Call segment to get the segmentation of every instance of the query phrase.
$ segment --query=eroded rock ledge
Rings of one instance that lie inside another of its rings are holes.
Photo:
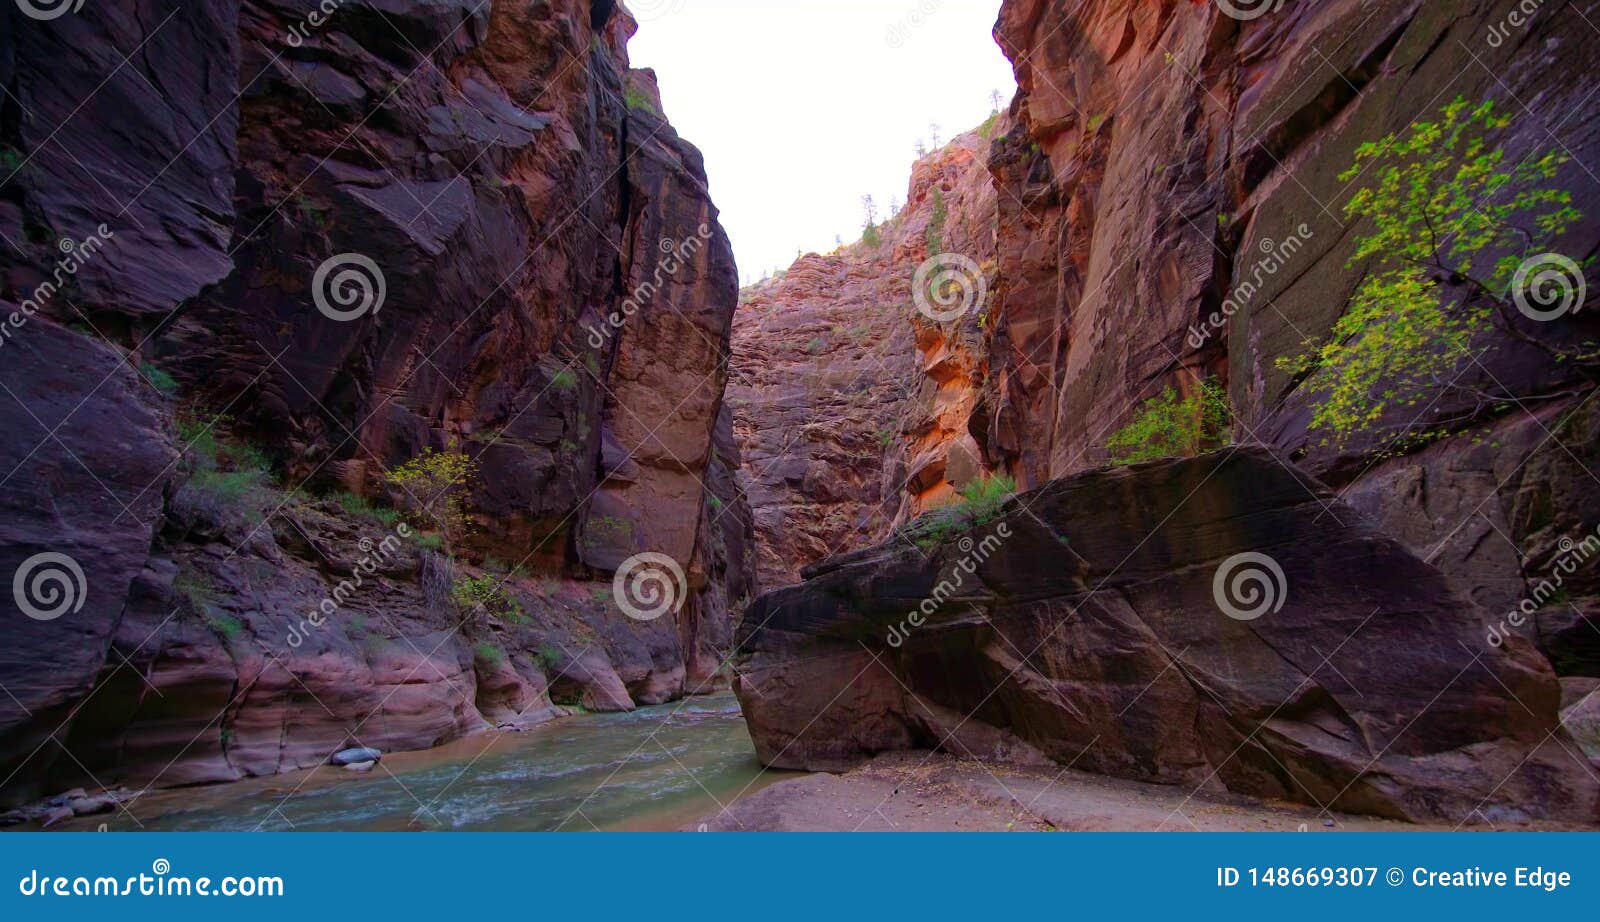
[[[1593,823],[1600,798],[1592,768],[1557,722],[1560,688],[1548,662],[1521,638],[1496,649],[1483,643],[1485,615],[1438,573],[1312,480],[1263,449],[1244,449],[1187,460],[1081,473],[1015,498],[996,520],[927,550],[904,538],[819,564],[803,584],[766,594],[752,606],[741,629],[742,659],[735,684],[762,761],[776,767],[839,771],[884,751],[937,748],[988,761],[1057,763],[1124,778],[1285,799],[1332,809],[1419,821],[1464,822],[1543,819]],[[1223,563],[1247,552],[1271,556],[1285,577],[1270,590],[1283,606],[1247,623],[1221,612],[1213,581]],[[921,626],[905,631],[908,614],[936,596],[946,599]],[[1007,534],[985,554],[976,553],[986,537]],[[897,647],[887,639],[896,627],[905,632]]]

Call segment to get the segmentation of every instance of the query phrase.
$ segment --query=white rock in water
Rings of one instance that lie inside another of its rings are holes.
[[[103,794],[92,797],[86,797],[73,800],[66,805],[76,816],[83,816],[96,815],[113,811],[117,807],[118,801],[114,796]]]
[[[377,763],[373,761],[359,762],[349,763],[344,766],[347,771],[362,773],[370,772],[374,768]]]
[[[381,761],[382,754],[379,750],[368,748],[352,748],[334,754],[330,760],[331,764],[338,766],[346,766],[356,763]]]

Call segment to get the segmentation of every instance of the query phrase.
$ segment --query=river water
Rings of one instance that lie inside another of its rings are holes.
[[[255,830],[349,831],[446,830],[523,831],[656,830],[690,827],[733,800],[794,774],[761,770],[734,696],[725,693],[619,714],[586,714],[560,720],[527,732],[475,736],[426,752],[388,755],[372,773],[358,774],[332,767],[211,787],[151,792],[130,804],[130,812],[74,821],[69,829],[250,831]]]

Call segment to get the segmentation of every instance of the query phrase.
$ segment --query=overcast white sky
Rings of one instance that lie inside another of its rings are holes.
[[[930,139],[930,123],[939,123],[944,141],[983,122],[993,109],[991,95],[998,89],[1008,105],[1015,88],[1010,66],[990,35],[1001,0],[624,0],[641,24],[629,50],[633,65],[657,70],[666,113],[680,133],[704,151],[713,196],[732,239],[743,282],[792,263],[797,250],[828,251],[839,234],[848,242],[860,237],[863,220],[860,196],[872,193],[884,214],[891,199],[904,200],[917,141]]]

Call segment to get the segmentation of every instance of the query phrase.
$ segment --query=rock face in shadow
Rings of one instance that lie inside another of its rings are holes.
[[[1449,581],[1324,488],[1263,449],[1076,474],[1017,497],[986,523],[933,535],[923,523],[884,544],[812,567],[804,584],[765,594],[748,613],[735,685],[763,762],[778,767],[837,771],[883,751],[938,748],[986,761],[1051,762],[1124,778],[1286,799],[1349,812],[1449,823],[1529,819],[1600,823],[1600,789],[1590,765],[1556,719],[1562,692],[1552,669],[1530,644],[1514,636],[1499,648],[1483,641],[1488,615],[1455,590]]]
[[[1585,165],[1600,159],[1600,121],[1582,101],[1594,93],[1600,47],[1590,26],[1597,4],[1544,5],[1511,29],[1505,23],[1511,4],[1489,0],[1441,4],[1405,0],[1301,2],[1253,6],[1250,19],[1231,18],[1218,3],[1006,1],[995,32],[1019,79],[1011,132],[996,138],[990,163],[998,191],[999,276],[987,350],[994,400],[987,445],[1027,487],[1102,464],[1107,438],[1165,386],[1186,390],[1207,374],[1227,384],[1241,439],[1268,443],[1337,489],[1481,604],[1507,616],[1558,570],[1565,542],[1580,541],[1600,526],[1594,373],[1529,346],[1518,334],[1557,344],[1600,339],[1600,314],[1582,309],[1545,325],[1521,319],[1483,331],[1449,387],[1426,386],[1344,446],[1329,445],[1324,431],[1308,431],[1315,391],[1277,364],[1327,337],[1374,262],[1351,259],[1368,226],[1348,221],[1344,208],[1371,176],[1342,179],[1360,146],[1432,118],[1451,100],[1492,101],[1512,122],[1490,139],[1512,164],[1539,150],[1559,149],[1572,158],[1552,181],[1584,217],[1558,238],[1537,243],[1581,263],[1600,248],[1600,184]],[[1600,570],[1586,567],[1519,632],[1540,642],[1565,674],[1596,675],[1600,660],[1575,654],[1571,638],[1598,633]]]
[[[388,750],[428,747],[485,726],[547,719],[561,702],[620,710],[713,688],[730,642],[734,602],[751,596],[749,511],[733,475],[741,463],[723,396],[738,275],[696,150],[668,124],[652,73],[628,66],[633,17],[618,3],[349,0],[324,16],[313,3],[138,0],[39,21],[8,5],[0,38],[0,299],[11,322],[0,324],[0,420],[14,437],[0,452],[8,489],[0,553],[7,581],[36,553],[64,553],[83,571],[83,608],[44,623],[10,610],[17,638],[0,659],[0,803],[123,779],[164,784],[223,780],[315,764],[350,742]],[[408,497],[386,475],[429,450],[459,450],[476,463],[451,564],[437,543],[409,537],[374,563]],[[645,551],[670,557],[682,572],[669,616],[636,622],[612,596],[612,572]],[[482,607],[452,596],[467,579],[486,579],[504,594]],[[219,445],[252,464],[214,467]],[[328,598],[338,612],[307,629]]]

